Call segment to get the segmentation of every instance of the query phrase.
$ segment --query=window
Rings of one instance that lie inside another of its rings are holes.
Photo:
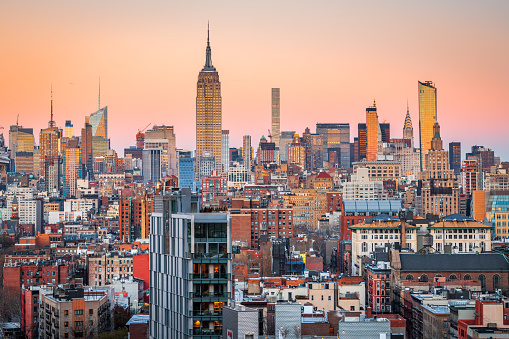
[[[94,311],[93,313],[93,309],[89,309],[89,315],[93,315]]]
[[[64,322],[64,327],[68,327],[68,322],[66,322],[68,321]]]
[[[406,276],[406,280],[412,281],[413,279],[413,275],[409,274]]]
[[[68,316],[68,310],[65,310],[64,313],[65,316]]]
[[[464,277],[464,280],[471,280],[471,276],[468,274],[467,273]]]
[[[455,274],[451,274],[449,277],[449,280],[457,280],[457,276]]]
[[[83,321],[75,321],[75,327],[82,327],[83,325]]]
[[[422,282],[428,282],[428,276],[426,274],[422,274],[424,275],[421,275],[420,280]]]
[[[83,315],[83,310],[75,310],[74,313],[76,315]]]
[[[485,275],[481,274],[480,276],[479,274],[478,280],[481,284],[481,287],[482,291],[485,291],[486,287],[486,279]]]
[[[493,290],[496,292],[500,287],[500,276],[497,274],[496,273],[493,277]]]

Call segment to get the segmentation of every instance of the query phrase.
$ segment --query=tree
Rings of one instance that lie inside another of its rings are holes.
[[[11,238],[4,234],[0,236],[0,248],[7,248],[13,245],[14,243],[14,242]]]
[[[123,327],[113,332],[105,332],[100,334],[97,338],[100,339],[123,339],[127,337],[129,332],[128,328],[127,327]]]
[[[0,289],[0,323],[5,322],[21,322],[21,303],[20,294],[21,293],[5,289]]]
[[[124,327],[131,317],[131,312],[129,307],[124,308],[118,305],[114,307],[113,312],[114,329],[116,330],[120,328]]]

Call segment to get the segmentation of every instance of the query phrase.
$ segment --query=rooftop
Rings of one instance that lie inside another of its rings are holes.
[[[509,270],[509,263],[504,255],[496,253],[476,253],[454,254],[433,253],[422,255],[423,254],[400,253],[401,267],[401,271],[431,271],[429,272],[444,271],[466,272],[473,271],[505,271]]]

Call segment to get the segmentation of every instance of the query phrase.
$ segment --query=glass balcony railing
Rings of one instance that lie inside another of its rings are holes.
[[[209,299],[216,298],[229,298],[231,297],[231,293],[229,292],[222,292],[224,293],[218,292],[209,292],[211,293],[205,292],[190,292],[189,295],[190,298],[211,298]]]
[[[194,318],[195,317],[201,317],[218,316],[222,316],[222,311],[207,311],[209,310],[203,311],[196,311],[196,310],[192,312]]]
[[[227,259],[231,258],[231,254],[229,253],[193,253],[192,256],[194,258],[201,259],[199,258],[210,259]]]
[[[222,335],[222,329],[193,329],[192,331],[193,335],[197,336],[198,335]]]
[[[230,274],[228,273],[203,273],[201,274],[190,274],[190,279],[196,279],[194,280],[201,279],[230,279]]]

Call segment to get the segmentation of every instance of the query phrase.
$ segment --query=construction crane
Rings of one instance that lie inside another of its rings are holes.
[[[147,128],[153,123],[149,123],[146,127],[141,130],[138,130],[138,132],[136,135],[136,146],[139,147],[144,148],[145,133],[144,133]]]
[[[271,131],[272,130],[268,129],[268,134],[269,142],[273,143],[272,142],[272,138],[275,137],[282,135],[280,134],[282,133],[275,134],[277,135],[272,135]]]

